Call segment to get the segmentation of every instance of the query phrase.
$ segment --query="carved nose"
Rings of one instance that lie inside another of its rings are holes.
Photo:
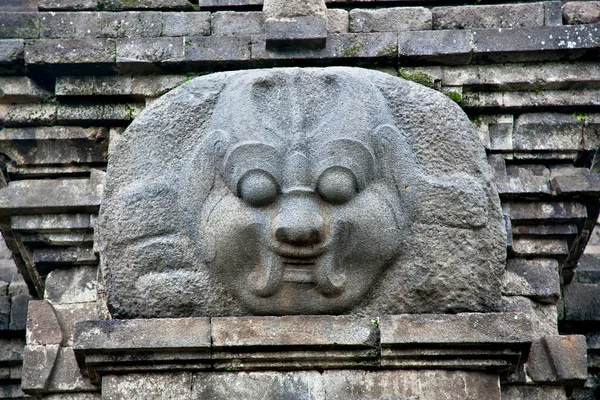
[[[321,242],[323,235],[324,221],[317,209],[314,199],[309,194],[293,194],[285,196],[279,214],[275,229],[275,236],[278,241],[295,245],[309,245]]]

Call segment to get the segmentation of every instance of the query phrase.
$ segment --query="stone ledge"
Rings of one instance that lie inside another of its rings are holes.
[[[209,370],[217,371],[296,370],[353,368],[386,369],[392,368],[415,369],[467,369],[500,372],[516,369],[522,355],[533,341],[531,316],[524,313],[464,313],[456,314],[390,315],[371,319],[364,317],[342,316],[231,317],[95,321],[80,322],[76,326],[74,349],[80,368],[96,383],[103,375],[119,373]],[[165,331],[173,333],[165,336]]]

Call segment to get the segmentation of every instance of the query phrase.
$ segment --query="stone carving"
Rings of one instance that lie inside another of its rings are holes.
[[[247,315],[491,311],[499,309],[501,276],[505,257],[505,234],[499,202],[481,144],[467,117],[458,106],[438,92],[376,71],[337,67],[318,69],[295,68],[218,73],[193,80],[159,99],[135,120],[111,150],[105,191],[100,216],[100,251],[110,310],[116,318],[221,315]]]

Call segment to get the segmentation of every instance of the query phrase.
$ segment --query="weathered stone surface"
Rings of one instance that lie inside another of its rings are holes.
[[[80,322],[77,326],[75,337],[76,349],[89,350],[121,351],[134,349],[147,350],[175,349],[184,350],[203,350],[208,352],[211,346],[210,320],[206,318],[189,318],[185,319],[176,319],[134,320],[122,321],[116,320]]]
[[[380,371],[330,370],[323,373],[315,371],[235,373],[194,373],[192,398],[259,398],[271,400],[280,399],[311,399],[320,400],[331,399],[342,400],[354,398],[369,400],[393,398],[398,399],[420,398],[425,399],[473,400],[480,399],[500,400],[499,384],[497,376],[473,372],[445,371]]]
[[[38,0],[38,7],[40,11],[49,11],[86,10],[95,10],[98,5],[98,0]]]
[[[0,40],[0,74],[10,73],[14,71],[23,61],[24,44],[24,40],[20,39],[8,39],[6,40]]]
[[[184,61],[205,62],[212,62],[214,63],[232,61],[245,61],[250,60],[251,56],[250,45],[250,37],[226,37],[212,36],[208,37],[185,38],[184,57]]]
[[[515,129],[513,137],[515,149],[522,150],[561,150],[580,149],[583,139],[583,135],[582,122],[577,120],[576,116],[569,114],[541,113],[533,113],[531,114],[523,114],[518,117],[515,123]]]
[[[20,216],[16,215],[11,218],[11,228],[18,231],[67,232],[79,230],[87,230],[92,228],[90,218],[90,214],[85,214],[71,213],[69,214],[49,214],[27,215]]]
[[[97,286],[97,272],[98,268],[94,266],[81,266],[67,269],[58,269],[50,272],[45,281],[45,299],[62,304],[71,303],[92,302],[96,300]]]
[[[472,32],[469,30],[450,30],[446,31],[439,31],[417,32],[403,31],[398,33],[398,53],[401,60],[423,60],[431,62],[439,62],[445,64],[458,64],[469,63],[472,57]]]
[[[134,119],[143,109],[145,105],[138,103],[132,103],[128,104],[93,104],[89,105],[83,104],[62,104],[58,106],[57,113],[57,121],[63,124],[77,124],[88,123],[97,125],[109,123],[116,124],[121,124],[126,123]]]
[[[212,34],[218,36],[246,36],[265,33],[264,32],[263,16],[261,12],[231,12],[225,11],[211,14],[210,26],[212,30]]]
[[[207,36],[211,34],[211,14],[207,12],[162,12],[162,36]]]
[[[585,336],[581,335],[557,336],[546,336],[532,344],[526,367],[527,374],[536,382],[558,384],[577,384],[582,385],[587,378],[587,360],[586,355],[587,349]]]
[[[600,175],[594,174],[595,175],[580,176],[574,175],[576,176],[570,175],[556,176],[552,178],[552,187],[556,192],[558,194],[562,194],[595,195],[600,194]]]
[[[563,9],[563,14],[564,22],[569,25],[578,24],[587,24],[600,22],[600,1],[569,1],[564,4]]]
[[[39,300],[35,301],[31,301],[29,305],[26,336],[28,345],[60,345],[63,341],[63,336],[61,327],[55,314],[53,306],[47,300]]]
[[[264,24],[266,43],[267,47],[278,49],[295,48],[299,47],[304,48],[324,48],[326,43],[327,34],[327,30],[326,26],[327,20],[324,18],[309,16],[301,16],[288,19],[281,19],[269,18],[265,20]]]
[[[30,298],[29,294],[22,294],[11,297],[11,306],[10,319],[9,330],[25,330],[27,321],[27,313],[28,305]]]
[[[32,42],[25,50],[25,64],[69,64],[92,63],[111,63],[116,61],[116,41],[109,39],[42,39]]]
[[[433,29],[447,30],[458,29],[477,29],[500,28],[515,28],[536,27],[544,25],[544,3],[527,4],[486,5],[468,6],[444,7],[436,7],[431,10],[433,19]]]
[[[60,345],[26,345],[24,351],[24,361],[22,375],[22,386],[24,390],[35,393],[46,389],[56,362],[60,349]]]
[[[36,180],[14,181],[0,193],[0,214],[11,213],[45,213],[60,212],[76,210],[92,212],[97,212],[100,202],[101,186],[87,179],[66,179],[53,181],[45,180]]]
[[[382,313],[460,311],[492,311],[500,308],[500,281],[505,259],[505,229],[492,176],[476,132],[458,106],[442,94],[380,72],[348,68],[321,69],[279,69],[209,75],[187,83],[153,103],[141,119],[136,119],[112,150],[101,223],[101,245],[110,311],[119,318],[337,313]],[[276,147],[293,139],[292,131],[313,132],[319,124],[322,134],[306,139],[308,155],[301,156]],[[259,190],[254,199],[253,184],[243,184],[246,161],[252,165],[269,196]],[[231,141],[231,154],[226,151],[208,156],[224,132],[240,132]],[[284,188],[296,179],[312,187],[306,197],[298,197]],[[350,179],[352,191],[330,190],[328,185],[338,181]],[[271,126],[280,126],[284,133],[275,143],[270,139]],[[260,150],[242,144],[241,137],[261,141]],[[310,111],[298,103],[293,92],[310,100]],[[157,157],[167,148],[181,157]],[[382,165],[379,173],[371,169],[373,157]],[[201,213],[215,205],[208,220]],[[327,229],[319,210],[327,210]],[[415,129],[398,130],[398,122]],[[287,126],[289,122],[298,120],[302,125]],[[382,136],[392,144],[378,143]],[[183,206],[183,215],[172,204]],[[350,100],[336,103],[337,96]],[[356,227],[348,232],[346,224]]]
[[[531,334],[533,339],[538,339],[544,336],[551,335],[558,335],[557,318],[557,307],[554,305],[542,304],[528,298],[520,296],[503,296],[503,312],[519,312],[528,314],[531,318],[532,326]]]
[[[557,222],[584,222],[587,218],[587,211],[585,207],[582,203],[574,202],[527,202],[507,201],[502,206],[504,213],[509,215],[513,222],[526,223],[539,222],[542,220]]]
[[[31,11],[37,11],[37,0],[4,0],[0,5],[0,11],[16,12]]]
[[[53,305],[55,314],[61,328],[63,339],[61,343],[62,346],[73,346],[75,330],[75,326],[78,322],[85,321],[95,320],[99,319],[99,314],[97,308],[96,303],[92,302],[86,303],[56,304]]]
[[[40,28],[40,15],[35,12],[0,12],[0,38],[16,38],[20,39],[35,38],[39,38]]]
[[[569,253],[569,245],[565,239],[527,238],[520,238],[518,239],[514,239],[512,249],[516,256],[521,257],[541,256],[545,257],[560,256],[567,256]]]
[[[564,286],[565,310],[565,319],[575,321],[596,321],[600,320],[600,313],[597,311],[600,310],[600,284],[596,283],[581,283],[574,280],[569,284]]]
[[[560,295],[559,272],[559,266],[557,261],[553,259],[537,259],[533,260],[519,259],[509,259],[507,263],[507,270],[504,274],[502,292],[506,295],[517,295],[530,297],[539,301],[547,302],[555,304]]]
[[[101,400],[101,394],[99,393],[79,392],[69,394],[52,394],[44,396],[44,400]]]
[[[23,360],[23,348],[25,345],[25,340],[22,338],[8,338],[3,336],[0,340],[0,360],[3,362],[19,362]]]
[[[144,399],[187,399],[192,398],[192,376],[190,372],[172,372],[163,374],[157,373],[118,375],[108,375],[102,378],[102,397],[115,400]]]
[[[348,11],[340,9],[328,9],[327,14],[327,32],[332,33],[347,33],[349,28],[349,18]]]
[[[52,374],[47,385],[47,390],[51,392],[73,392],[98,391],[98,387],[90,383],[89,379],[81,375],[72,347],[60,347],[58,353]]]
[[[19,165],[30,165],[83,163],[101,163],[106,161],[108,142],[108,132],[106,128],[87,128],[54,126],[52,127],[24,128],[6,128],[0,131],[0,144],[5,155],[9,156],[12,161]],[[61,120],[64,115],[61,108],[60,115]]]
[[[556,386],[511,385],[502,385],[502,393],[501,400],[564,400],[566,396],[564,387]]]
[[[121,39],[117,41],[116,53],[117,57],[117,62],[124,62],[133,61],[138,62],[142,61],[149,62],[158,62],[182,58],[184,54],[184,38],[169,38],[165,37],[163,38]]]
[[[563,25],[562,1],[552,1],[548,1],[544,2],[544,26],[559,26]]]
[[[273,18],[276,19],[291,18],[307,16],[325,19],[326,18],[327,8],[324,0],[289,0],[285,1],[275,0],[265,0],[263,4],[263,11],[265,19]]]
[[[0,104],[0,119],[5,127],[19,126],[53,125],[56,121],[57,105],[53,104]]]
[[[399,315],[388,315],[380,317],[379,324],[381,335],[381,342],[384,347],[397,344],[434,344],[439,345],[462,344],[487,344],[512,342],[513,343],[526,343],[531,341],[531,317],[524,313],[462,313],[458,314],[414,315],[409,314]]]
[[[43,100],[50,97],[50,92],[43,88],[30,78],[26,77],[0,77],[0,102],[20,102],[29,101],[33,102]]]
[[[432,25],[432,15],[429,9],[422,7],[399,7],[395,8],[386,8],[373,10],[367,9],[354,9],[349,12],[349,31],[360,33],[396,31],[418,31],[431,29]]]
[[[103,9],[112,11],[119,10],[153,9],[168,10],[193,10],[192,4],[187,0],[98,0]]]

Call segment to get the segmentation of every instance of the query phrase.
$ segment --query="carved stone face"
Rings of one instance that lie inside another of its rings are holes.
[[[216,250],[206,261],[208,267],[246,308],[254,313],[283,314],[341,312],[355,306],[400,251],[400,230],[407,228],[410,211],[394,185],[382,179],[376,155],[370,144],[344,131],[337,138],[314,136],[288,146],[277,143],[238,140],[228,145],[221,161],[220,173],[225,185],[212,191],[205,204],[198,223],[201,239]]]

